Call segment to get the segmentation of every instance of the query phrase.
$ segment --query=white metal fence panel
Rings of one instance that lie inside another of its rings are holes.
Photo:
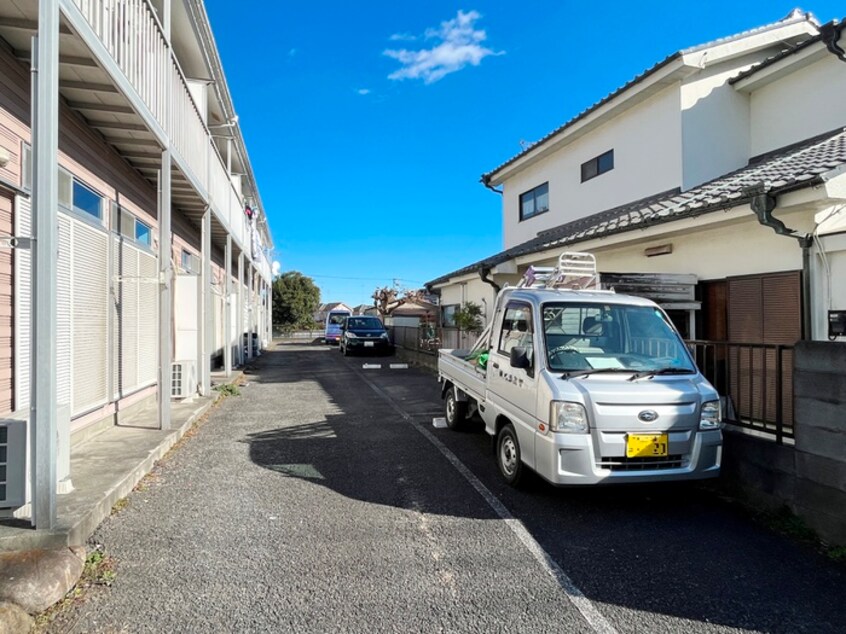
[[[119,386],[119,394],[124,395],[132,393],[139,386],[138,365],[138,352],[139,334],[138,329],[139,299],[138,295],[139,283],[138,250],[123,242],[120,246],[118,261],[114,269],[120,280],[116,286],[120,324],[118,344],[120,360]]]
[[[139,273],[143,281],[138,284],[139,307],[138,338],[138,370],[139,388],[157,383],[158,355],[158,285],[152,281],[157,278],[158,273],[157,260],[156,256],[146,251],[139,250]]]
[[[108,276],[108,236],[104,231],[90,226],[84,222],[73,220],[71,225],[72,323],[72,366],[73,386],[71,406],[72,415],[84,413],[108,402],[108,349],[109,345],[108,314],[109,281]]]
[[[58,250],[57,271],[57,329],[56,338],[57,360],[57,403],[71,405],[71,398],[72,376],[71,369],[72,347],[72,289],[71,222],[70,218],[63,214],[59,214]]]
[[[30,403],[31,332],[32,288],[31,284],[32,268],[32,252],[27,249],[14,249],[14,271],[15,287],[14,294],[15,352],[15,365],[14,369],[15,383],[15,410],[27,410]],[[18,196],[15,200],[15,236],[31,236],[31,198]]]

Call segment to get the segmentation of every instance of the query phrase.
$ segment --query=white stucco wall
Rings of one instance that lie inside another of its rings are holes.
[[[773,231],[759,224],[750,210],[747,215],[718,225],[708,226],[715,218],[706,216],[687,223],[686,231],[677,230],[650,239],[637,231],[629,234],[634,242],[605,246],[601,240],[574,246],[572,250],[588,250],[596,255],[598,271],[621,273],[635,272],[642,273],[674,273],[695,274],[700,280],[721,279],[733,276],[795,270],[802,269],[801,251],[796,240],[777,235]],[[779,216],[789,227],[807,227],[812,215],[811,211],[783,214]],[[667,255],[645,257],[645,248],[672,243],[673,252]],[[554,260],[548,259],[538,264],[552,265]]]
[[[836,59],[831,53],[822,59],[763,87],[751,93],[751,155],[755,156],[846,125],[846,64]]]
[[[822,248],[822,253],[817,245],[813,250],[813,269],[812,292],[815,300],[813,304],[813,338],[817,340],[827,340],[828,324],[828,310],[846,310],[846,285],[842,282],[846,277],[846,233],[820,237],[819,244]],[[821,257],[824,252],[825,258]]]
[[[749,96],[737,91],[727,83],[728,79],[737,74],[739,69],[759,61],[760,56],[756,54],[743,59],[732,60],[730,64],[721,64],[699,72],[685,80],[681,87],[683,164],[682,189],[687,190],[746,165],[750,154],[750,115]]]
[[[613,120],[516,174],[504,182],[503,209],[504,247],[508,248],[533,238],[539,232],[588,215],[680,186],[681,182],[681,131],[679,99],[679,85],[675,84],[617,117]],[[550,211],[521,222],[519,218],[519,195],[545,182],[549,183]],[[586,182],[581,183],[581,164],[611,149],[614,149],[614,169]]]
[[[474,302],[482,308],[486,324],[491,315],[496,295],[494,288],[476,276],[475,278],[448,285],[441,288],[441,306],[457,304],[462,305],[468,302]]]

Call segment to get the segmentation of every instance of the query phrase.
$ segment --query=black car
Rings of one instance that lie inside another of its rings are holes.
[[[392,351],[393,347],[390,341],[389,336],[383,324],[376,316],[349,316],[344,321],[342,328],[342,334],[340,342],[340,350],[346,357],[355,352],[373,352],[388,353]]]

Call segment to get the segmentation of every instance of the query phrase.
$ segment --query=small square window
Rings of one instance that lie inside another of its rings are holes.
[[[520,221],[524,220],[545,212],[549,210],[549,187],[547,182],[533,189],[520,195]]]
[[[581,181],[584,182],[614,169],[614,155],[612,149],[586,162],[581,165]]]

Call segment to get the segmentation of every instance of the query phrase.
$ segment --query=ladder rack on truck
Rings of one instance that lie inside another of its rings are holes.
[[[564,252],[560,256],[556,267],[540,267],[530,266],[515,287],[505,286],[498,294],[495,303],[495,307],[499,306],[501,297],[508,291],[515,289],[561,290],[603,292],[614,292],[600,289],[600,276],[597,270],[595,257],[592,253],[578,252]],[[469,357],[490,347],[490,337],[493,320],[490,320],[469,352]]]

